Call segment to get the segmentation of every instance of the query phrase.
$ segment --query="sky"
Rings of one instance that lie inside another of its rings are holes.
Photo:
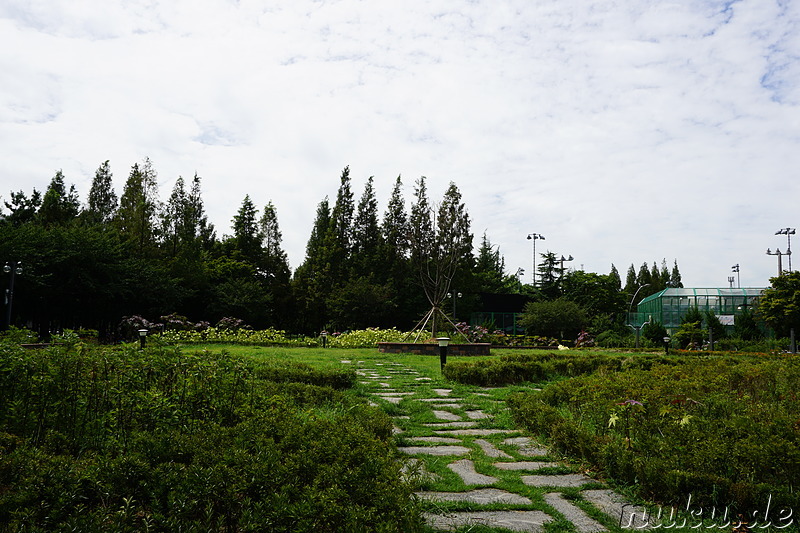
[[[166,201],[178,177],[200,176],[206,210],[220,237],[232,233],[231,220],[247,194],[259,209],[271,201],[276,208],[291,268],[301,265],[318,204],[326,197],[334,202],[342,170],[349,165],[356,202],[371,175],[382,215],[398,175],[410,206],[416,180],[425,175],[431,201],[438,202],[451,181],[458,186],[471,217],[476,249],[484,232],[503,257],[509,274],[522,267],[530,284],[534,250],[575,258],[564,266],[606,275],[614,264],[624,280],[629,265],[678,263],[685,287],[728,287],[732,276],[736,287],[765,287],[777,272],[777,258],[766,249],[786,251],[789,239],[776,231],[798,226],[800,143],[800,2],[789,0],[636,0],[404,0],[295,0],[291,2],[239,0],[1,0],[0,5],[0,199],[8,200],[10,191],[44,191],[59,168],[85,201],[96,168],[109,159],[118,196],[133,165],[149,157],[158,174],[160,197]],[[532,232],[546,239],[527,240]]]

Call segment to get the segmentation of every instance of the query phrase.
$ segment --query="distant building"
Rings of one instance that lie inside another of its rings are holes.
[[[713,311],[723,325],[732,329],[737,316],[754,308],[765,290],[764,288],[668,288],[643,299],[637,306],[637,311],[629,315],[629,325],[640,326],[649,319],[662,325],[672,334],[681,324],[681,319],[690,307],[696,307],[702,312],[709,310]]]

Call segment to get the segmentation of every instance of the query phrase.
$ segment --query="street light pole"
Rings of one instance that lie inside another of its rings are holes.
[[[5,328],[6,330],[10,328],[12,316],[12,308],[14,289],[15,275],[23,273],[22,262],[13,261],[11,262],[6,262],[3,268],[3,272],[10,274],[9,281],[9,285],[5,293],[6,315]]]
[[[788,271],[790,272],[792,271],[791,260],[791,235],[795,234],[795,228],[787,228],[789,227],[778,230],[775,234],[778,235],[787,235],[787,250],[785,255],[788,255]]]
[[[640,345],[640,331],[646,324],[650,323],[650,318],[644,323],[639,325],[635,325],[631,324],[631,312],[632,306],[637,296],[639,291],[643,288],[649,286],[649,284],[643,284],[637,288],[633,296],[629,305],[628,320],[629,324],[628,325],[634,329],[636,337],[635,338],[635,348],[639,349]]]
[[[738,286],[740,288],[741,288],[740,277],[739,278],[740,267],[738,263],[731,267],[733,272],[737,274]]]
[[[545,240],[544,236],[538,233],[532,233],[527,235],[527,240],[532,240],[533,248],[533,254],[532,285],[535,289],[536,267],[536,253],[535,249],[537,240]]]
[[[453,319],[455,322],[456,318],[456,300],[462,298],[463,294],[459,292],[452,291],[447,293],[447,298],[452,298],[453,304]]]
[[[777,255],[778,259],[778,276],[781,276],[783,271],[782,270],[782,265],[781,258],[782,254],[780,250],[776,248],[775,252],[773,252],[768,248],[766,252],[768,256],[769,255]]]

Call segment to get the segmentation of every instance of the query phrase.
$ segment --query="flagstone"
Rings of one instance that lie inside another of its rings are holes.
[[[650,522],[650,516],[644,507],[631,505],[623,496],[610,489],[590,489],[581,492],[582,497],[593,505],[599,510],[614,519],[621,528],[639,530],[656,528],[659,525]]]
[[[551,506],[573,524],[579,533],[594,533],[608,531],[604,526],[589,516],[581,509],[566,499],[559,493],[548,493],[544,495],[545,502]]]
[[[479,525],[497,528],[504,528],[514,532],[535,533],[543,532],[543,525],[553,520],[550,516],[540,511],[485,511],[483,512],[460,512],[443,514],[424,513],[424,517],[429,526],[441,530],[453,531],[461,527],[469,526],[473,527]]]
[[[411,455],[421,454],[439,456],[464,455],[470,452],[470,449],[464,446],[412,446],[408,447],[398,447],[398,451]]]
[[[473,461],[467,459],[463,459],[454,462],[447,465],[447,467],[458,475],[466,485],[490,485],[498,482],[499,478],[478,473],[475,469]]]
[[[554,487],[580,487],[586,484],[596,482],[583,474],[565,474],[563,475],[535,475],[521,476],[521,481],[528,486],[541,487],[551,486]]]
[[[434,410],[433,413],[435,417],[441,420],[454,421],[459,421],[463,418],[459,415],[455,414],[448,411],[438,410]]]
[[[512,470],[533,471],[545,468],[558,466],[558,463],[550,462],[522,461],[518,461],[514,462],[499,462],[493,463],[493,466],[502,470]]]
[[[497,504],[522,505],[529,505],[533,502],[527,497],[496,488],[480,488],[464,492],[437,492],[433,491],[417,492],[416,495],[423,499],[434,501],[455,501],[482,505]]]
[[[491,443],[483,439],[476,439],[474,442],[479,445],[486,456],[492,458],[506,458],[511,459],[512,457],[508,454],[503,451],[498,449]]]

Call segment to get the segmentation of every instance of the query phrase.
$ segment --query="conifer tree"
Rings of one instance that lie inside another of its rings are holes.
[[[374,279],[379,270],[379,257],[382,241],[378,218],[378,204],[375,195],[372,175],[366,183],[363,193],[359,201],[353,227],[352,258],[353,276]]]
[[[38,221],[47,226],[52,225],[63,225],[77,217],[79,210],[79,202],[74,184],[67,192],[63,173],[59,169],[52,179],[44,195],[41,206],[37,214]]]
[[[258,264],[261,254],[261,236],[259,231],[258,218],[258,212],[248,193],[244,198],[240,207],[233,219],[233,241],[236,249],[242,258],[254,265]]]
[[[120,233],[138,255],[143,256],[155,248],[158,236],[156,222],[161,206],[158,198],[157,181],[157,174],[149,158],[145,158],[141,165],[134,164],[126,181],[115,218],[115,223]]]
[[[113,220],[119,203],[117,195],[113,188],[112,175],[108,159],[99,166],[95,173],[87,199],[87,206],[84,212],[84,216],[90,224],[99,224],[104,225],[109,223]]]

